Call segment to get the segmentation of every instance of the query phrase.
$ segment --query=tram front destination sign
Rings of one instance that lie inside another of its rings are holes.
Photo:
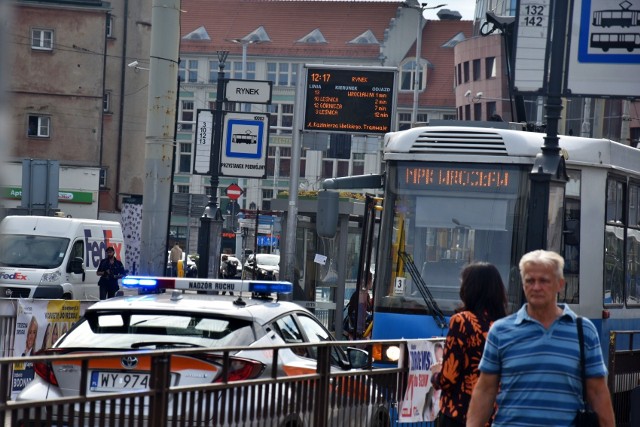
[[[396,69],[381,67],[376,68],[368,67],[339,67],[307,65],[305,115],[303,131],[315,131],[370,134],[384,134],[391,131],[391,125],[395,100],[395,81],[397,73]]]

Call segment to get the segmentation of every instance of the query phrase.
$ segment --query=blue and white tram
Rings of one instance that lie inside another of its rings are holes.
[[[512,313],[522,305],[523,297],[517,264],[526,247],[526,224],[530,174],[535,156],[541,152],[544,134],[502,129],[444,126],[415,128],[385,135],[384,155],[386,176],[376,267],[373,339],[426,338],[445,335],[449,317],[459,304],[459,275],[464,265],[471,261],[488,261],[498,266],[507,288]],[[609,330],[640,329],[640,150],[608,140],[560,136],[560,147],[566,163],[569,180],[566,185],[563,232],[558,235],[566,262],[565,272],[566,286],[559,298],[578,313],[591,319],[599,330],[603,347],[607,346]],[[383,362],[387,354],[383,349],[380,356]]]

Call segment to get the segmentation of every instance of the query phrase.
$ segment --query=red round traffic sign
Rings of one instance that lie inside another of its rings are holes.
[[[226,194],[229,199],[233,200],[237,200],[243,193],[243,191],[241,187],[234,183],[231,183],[226,189]]]

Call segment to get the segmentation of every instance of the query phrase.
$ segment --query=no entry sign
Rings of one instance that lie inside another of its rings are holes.
[[[229,199],[233,200],[237,200],[243,193],[243,191],[241,187],[234,183],[233,183],[226,188],[226,194]]]

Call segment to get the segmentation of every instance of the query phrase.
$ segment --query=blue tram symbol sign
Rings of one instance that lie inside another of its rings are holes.
[[[227,176],[258,178],[264,178],[266,174],[266,161],[268,137],[269,132],[268,127],[269,120],[267,114],[257,113],[230,113],[225,113],[223,136],[223,144],[221,158],[220,175]]]

